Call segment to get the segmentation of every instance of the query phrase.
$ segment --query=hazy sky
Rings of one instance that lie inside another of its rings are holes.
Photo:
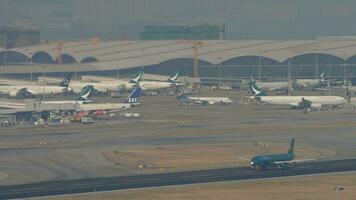
[[[137,39],[144,26],[155,24],[198,24],[207,23],[215,25],[226,23],[227,39],[287,39],[310,38],[327,35],[356,35],[356,1],[352,0],[234,0],[99,0],[0,0],[0,25],[25,26],[33,26],[41,29],[43,38],[58,38],[85,37],[98,35],[106,38],[129,39]]]

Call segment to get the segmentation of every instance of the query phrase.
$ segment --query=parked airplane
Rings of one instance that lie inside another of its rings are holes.
[[[79,104],[79,108],[78,111],[81,111],[97,115],[104,115],[107,113],[119,112],[130,108],[133,106],[139,105],[139,98],[141,94],[142,89],[140,87],[136,87],[123,103],[95,103],[83,104]]]
[[[9,101],[5,100],[7,101],[0,101],[0,109],[24,109],[28,106],[25,105],[28,105],[24,102],[19,102]]]
[[[324,73],[324,72],[320,75],[320,79],[299,79],[295,80],[295,85],[299,88],[314,88],[319,86],[323,83],[325,82]]]
[[[140,87],[144,90],[157,90],[169,88],[173,87],[178,86],[181,84],[177,82],[179,74],[178,72],[173,76],[172,76],[166,81],[139,81],[139,83]]]
[[[38,103],[43,104],[79,104],[88,103],[92,102],[92,101],[88,99],[93,89],[93,86],[87,86],[85,87],[84,87],[81,93],[76,99],[75,101],[41,101]],[[0,109],[26,109],[28,104],[28,102],[24,101],[11,101],[8,100],[4,101],[0,101]]]
[[[264,103],[275,105],[287,105],[293,107],[291,108],[309,110],[313,108],[317,108],[319,109],[323,106],[336,106],[344,104],[346,101],[343,97],[337,96],[267,96],[267,94],[261,90],[252,82],[250,82],[249,85],[254,98]]]
[[[71,90],[72,89],[68,88],[72,75],[73,74],[69,74],[68,76],[63,79],[59,86],[53,86],[33,85],[16,85],[0,86],[0,94],[3,94],[8,95],[11,97],[23,96],[24,97],[34,96],[43,95],[48,95],[61,94],[67,92]]]
[[[298,163],[311,161],[315,159],[293,160],[296,156],[294,153],[294,144],[295,140],[296,139],[292,138],[288,152],[284,154],[280,154],[262,155],[258,155],[253,157],[250,162],[250,167],[253,169],[266,169],[267,167],[271,167],[276,166],[281,169],[284,169],[291,165]]]
[[[41,101],[41,104],[78,104],[76,103],[81,104],[90,103],[93,101],[89,99],[89,98],[93,91],[93,87],[92,85],[88,85],[83,88],[80,94],[76,99],[75,101]]]
[[[230,98],[226,97],[199,97],[195,96],[179,95],[181,96],[177,96],[177,98],[181,105],[206,105],[221,104],[225,105],[228,104],[232,104],[233,102]]]
[[[138,82],[142,79],[143,73],[144,72],[140,72],[139,74],[129,81],[123,80],[119,80],[96,82],[88,82],[76,81],[71,83],[70,86],[74,93],[79,93],[83,87],[84,87],[88,85],[92,85],[96,91],[104,93],[111,92],[115,91],[115,92],[121,89],[127,90],[131,90],[132,89],[140,83]]]
[[[280,82],[256,82],[251,76],[251,82],[254,82],[257,86],[263,90],[269,91],[272,92],[279,92],[284,93],[288,92],[289,84],[288,82],[278,81]]]

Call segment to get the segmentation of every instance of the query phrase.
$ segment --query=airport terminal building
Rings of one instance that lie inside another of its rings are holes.
[[[185,40],[123,41],[102,41],[98,39],[86,40],[88,41],[58,42],[49,42],[36,45],[6,49],[0,49],[0,74],[4,75],[23,74],[24,76],[49,75],[61,76],[65,73],[72,72],[79,76],[89,74],[116,76],[135,73],[142,68],[148,73],[173,74],[179,71],[182,75],[193,76],[193,50],[194,42]],[[337,78],[347,78],[356,76],[356,37],[321,37],[313,40],[202,40],[199,44],[199,73],[201,77],[247,78],[251,76],[261,79],[287,79],[289,74],[294,78],[318,78],[323,71],[326,77]]]

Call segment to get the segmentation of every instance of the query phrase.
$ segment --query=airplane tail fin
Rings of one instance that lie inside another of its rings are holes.
[[[294,154],[294,146],[295,140],[293,137],[292,140],[290,144],[289,151],[288,149],[288,154]]]
[[[253,95],[254,96],[266,96],[266,93],[258,88],[255,82],[250,81],[249,84],[249,88]]]
[[[127,98],[124,102],[125,103],[129,103],[133,104],[135,103],[139,103],[139,99],[141,95],[142,88],[140,87],[136,87],[132,92]]]
[[[320,76],[320,79],[323,83],[325,80],[324,76],[325,74],[323,71],[322,73]]]
[[[72,73],[70,74],[68,74],[62,81],[59,86],[64,87],[68,87],[70,83],[72,77]]]
[[[168,80],[168,82],[175,83],[177,83],[179,75],[178,71],[174,76],[171,76]]]
[[[144,74],[144,71],[140,71],[138,75],[137,75],[129,81],[131,82],[129,83],[134,83],[138,84],[142,79]]]
[[[82,90],[80,94],[76,99],[78,102],[83,103],[87,103],[92,102],[89,98],[92,93],[92,92],[94,88],[92,85],[89,85],[85,86]]]

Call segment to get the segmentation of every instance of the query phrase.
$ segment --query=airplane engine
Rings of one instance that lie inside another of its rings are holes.
[[[14,91],[10,91],[9,96],[14,97],[16,97],[18,93],[19,92],[12,90]]]

